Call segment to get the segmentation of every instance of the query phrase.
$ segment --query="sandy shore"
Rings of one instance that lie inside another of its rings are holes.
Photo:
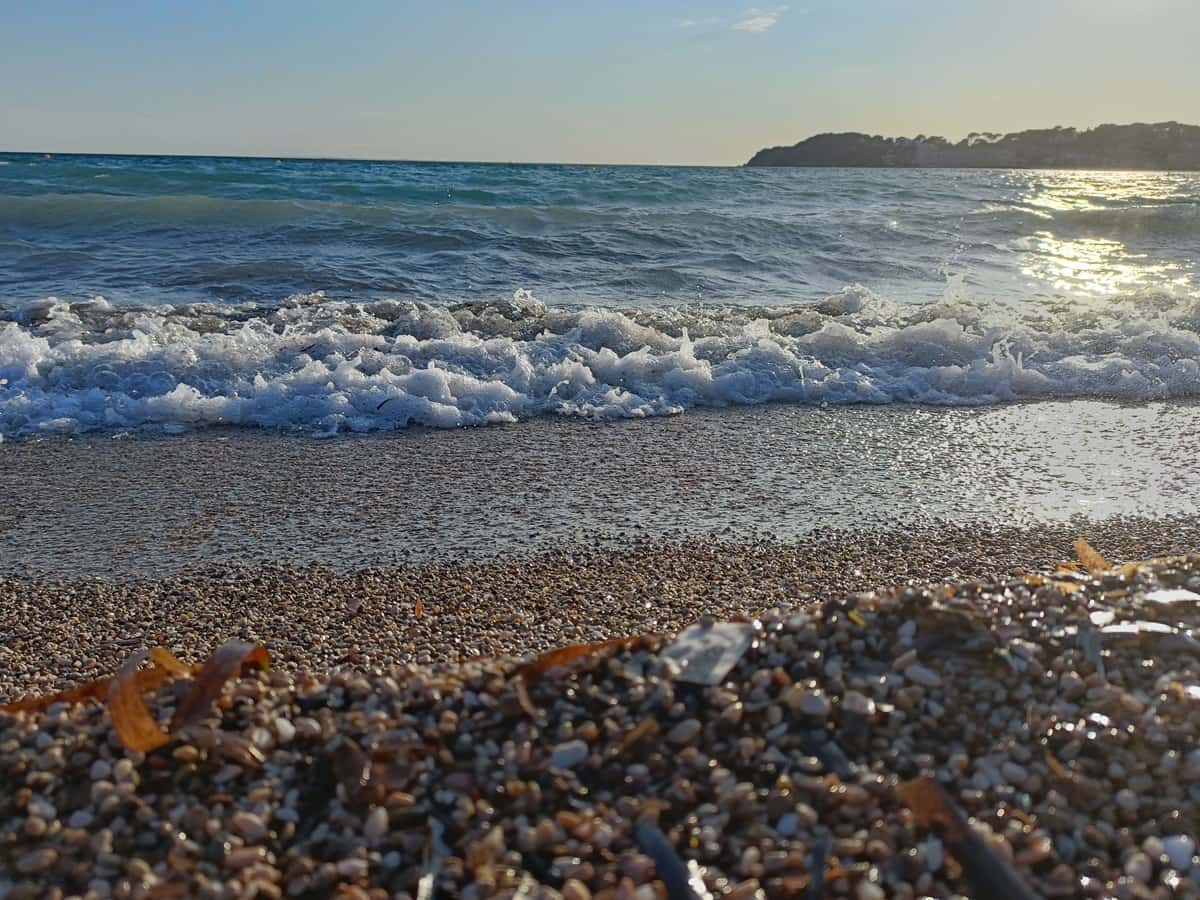
[[[418,563],[348,573],[313,567],[209,567],[185,574],[132,580],[11,577],[0,579],[0,700],[51,689],[113,672],[133,647],[163,645],[194,659],[230,637],[264,642],[288,670],[323,672],[341,663],[359,669],[393,664],[449,662],[478,657],[536,653],[566,643],[680,629],[703,615],[752,614],[772,606],[904,583],[922,584],[1044,570],[1073,555],[1072,542],[1082,535],[1113,560],[1137,559],[1200,548],[1200,518],[1124,519],[1023,528],[971,525],[825,532],[788,544],[764,541],[751,544],[702,540],[613,548],[585,548],[545,555],[480,562]]]
[[[1196,841],[1200,786],[1200,642],[1200,556],[1117,572],[999,579],[848,595],[841,589],[878,572],[842,577],[847,556],[809,607],[769,611],[751,623],[698,627],[688,639],[652,638],[592,652],[564,668],[522,670],[510,659],[301,676],[286,667],[301,642],[277,645],[275,670],[233,679],[209,714],[148,754],[123,749],[104,706],[59,704],[41,713],[0,714],[0,894],[9,897],[304,897],[602,900],[705,898],[1000,896],[1163,898],[1200,896]],[[545,562],[464,576],[446,594],[496,589],[500,570],[525,587],[573,570],[629,597],[622,580],[664,594],[670,579],[698,578],[711,587],[679,589],[711,606],[734,603],[780,551],[674,550]],[[1011,535],[939,552],[942,565],[1003,567],[1036,551]],[[574,601],[600,632],[665,626],[692,613],[687,604],[599,625],[621,607]],[[190,690],[186,678],[153,692],[149,712],[164,723]],[[202,604],[183,584],[157,596],[176,615]],[[766,590],[793,591],[800,568],[781,566]],[[889,557],[861,534],[854,543],[863,566]],[[245,577],[236,610],[264,603],[251,577]],[[1041,558],[1058,554],[1050,534],[1024,534]],[[930,782],[975,826],[951,824]],[[429,599],[422,622],[434,632],[449,613]],[[697,655],[693,640],[716,641],[728,658]],[[888,563],[921,556],[920,544],[896,545]],[[1126,549],[1165,538],[1129,529]],[[483,614],[511,616],[506,604],[491,604]],[[745,607],[769,602],[762,593],[741,598]],[[1117,548],[1117,531],[1097,536]]]

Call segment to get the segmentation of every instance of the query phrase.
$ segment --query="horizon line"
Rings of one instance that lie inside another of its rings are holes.
[[[318,156],[242,153],[130,152],[28,150],[0,150],[0,156],[24,156],[53,157],[57,156],[200,159],[256,160],[414,164],[447,165],[546,166],[609,167],[730,168],[743,168],[745,163],[695,163],[609,162],[443,159],[395,157],[347,156]]]

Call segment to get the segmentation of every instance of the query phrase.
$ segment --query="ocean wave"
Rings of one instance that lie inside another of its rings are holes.
[[[444,428],[512,422],[549,414],[611,420],[673,414],[692,408],[764,403],[981,405],[1036,398],[1095,397],[1140,401],[1200,396],[1200,298],[1150,294],[1038,312],[972,301],[956,283],[939,304],[900,307],[855,284],[815,304],[770,307],[696,306],[626,308],[549,307],[522,290],[509,301],[441,305],[392,300],[353,302],[302,294],[275,306],[239,304],[114,305],[100,298],[81,303],[50,298],[0,312],[0,435],[10,437],[103,430],[149,429],[172,432],[220,424],[290,429],[317,435],[402,429],[413,424]]]

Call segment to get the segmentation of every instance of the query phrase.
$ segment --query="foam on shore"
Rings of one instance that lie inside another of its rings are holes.
[[[316,435],[401,429],[414,424],[443,428],[515,422],[548,413],[611,420],[674,414],[693,408],[767,403],[984,405],[1024,399],[1097,397],[1139,400],[1200,397],[1200,300],[1156,294],[1038,313],[975,303],[953,284],[942,303],[900,307],[854,285],[816,305],[766,307],[550,308],[521,291],[509,302],[445,306],[399,301],[347,302],[307,294],[274,307],[206,304],[117,307],[100,298],[79,304],[49,298],[14,310],[0,326],[0,436],[148,428],[169,432],[219,424],[291,429]]]

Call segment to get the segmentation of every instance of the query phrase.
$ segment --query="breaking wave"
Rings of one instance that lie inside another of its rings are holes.
[[[0,312],[0,438],[100,430],[153,430],[175,432],[208,426],[235,425],[296,430],[316,436],[400,429],[413,425],[444,428],[513,422],[547,414],[609,419],[667,415],[693,408],[767,403],[984,405],[1024,399],[1086,397],[1143,401],[1200,396],[1200,298],[1153,293],[1037,310],[1012,305],[975,303],[952,284],[942,302],[923,306],[895,305],[860,286],[850,286],[818,303],[786,306],[549,307],[521,290],[509,301],[442,305],[390,300],[341,301],[314,294],[292,297],[277,305],[230,304],[116,305],[102,299],[73,303],[51,298]]]

